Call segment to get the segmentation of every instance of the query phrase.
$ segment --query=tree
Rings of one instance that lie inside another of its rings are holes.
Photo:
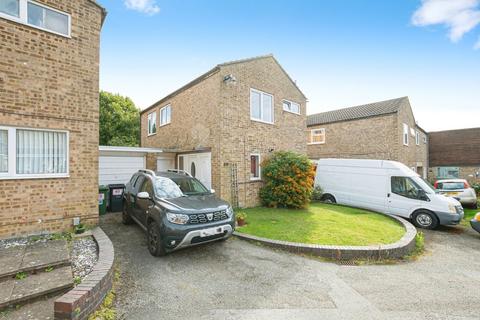
[[[100,91],[100,145],[113,146],[139,146],[140,142],[140,110],[138,109],[130,98],[121,96],[117,94],[113,94],[105,91]]]
[[[303,208],[307,206],[311,198],[315,173],[313,165],[306,156],[297,153],[285,151],[276,152],[262,163],[262,173],[265,184],[260,190],[260,197],[263,204],[269,207]]]

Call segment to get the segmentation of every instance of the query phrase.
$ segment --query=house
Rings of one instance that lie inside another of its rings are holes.
[[[465,129],[433,132],[429,132],[429,144],[430,162],[429,179],[434,180],[440,179],[459,178],[468,180],[471,184],[476,183],[480,183],[480,128]]]
[[[72,226],[72,219],[78,217],[84,224],[95,224],[98,220],[98,141],[99,119],[99,46],[101,26],[106,14],[105,10],[92,0],[1,0],[0,5],[0,230],[0,237],[9,237],[23,234],[64,230]]]
[[[308,130],[307,145],[307,151],[310,159],[315,160],[322,158],[351,158],[395,160],[403,163],[424,177],[428,174],[428,134],[417,125],[408,97],[400,98],[315,114],[308,116],[307,123]]]
[[[161,170],[173,165],[177,168],[188,172],[203,182],[207,187],[215,189],[216,193],[236,206],[247,207],[259,205],[258,193],[262,183],[261,162],[274,151],[289,150],[306,154],[305,134],[306,122],[306,97],[272,55],[258,57],[220,64],[141,112],[141,146],[175,151],[173,158],[147,159],[147,168]]]

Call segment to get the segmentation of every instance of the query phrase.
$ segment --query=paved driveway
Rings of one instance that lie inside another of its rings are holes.
[[[153,258],[148,252],[145,236],[139,226],[122,226],[119,214],[111,214],[102,218],[102,227],[113,241],[121,271],[121,278],[118,290],[117,309],[121,319],[351,319],[480,319],[480,235],[461,227],[443,229],[426,233],[427,253],[417,261],[392,265],[342,266],[255,245],[234,238],[222,243],[215,243],[179,251],[163,258]]]

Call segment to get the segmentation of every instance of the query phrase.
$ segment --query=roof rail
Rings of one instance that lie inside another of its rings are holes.
[[[192,177],[191,174],[184,170],[176,169],[167,169],[167,172],[171,172],[179,174],[183,174],[187,176]]]
[[[140,172],[153,176],[156,176],[154,171],[153,170],[145,169],[141,169],[137,171]]]

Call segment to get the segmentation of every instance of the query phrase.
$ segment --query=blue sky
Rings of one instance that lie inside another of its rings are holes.
[[[480,47],[480,22],[480,0],[304,0],[262,0],[99,0],[109,13],[102,31],[100,85],[102,89],[131,97],[138,106],[143,109],[219,63],[270,53],[274,55],[309,98],[308,114],[409,95],[417,121],[428,131],[480,126]]]

